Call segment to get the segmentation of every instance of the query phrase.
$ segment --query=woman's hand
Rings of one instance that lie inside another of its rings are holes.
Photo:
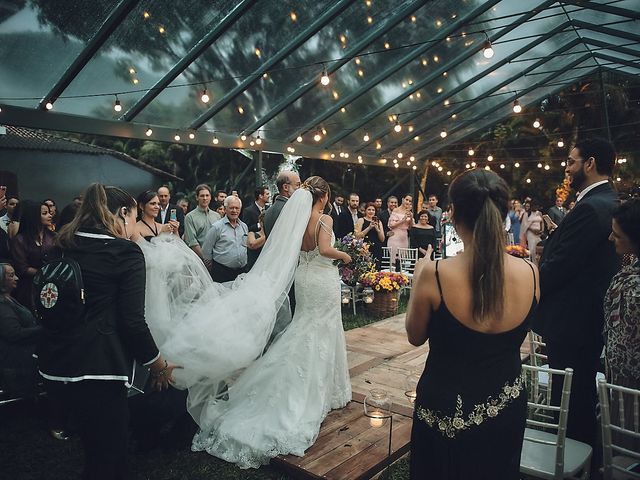
[[[177,220],[171,220],[166,224],[164,224],[163,228],[163,232],[167,232],[173,234],[178,233],[180,224]]]
[[[433,251],[433,247],[429,244],[425,252],[425,256],[419,259],[416,263],[414,271],[414,279],[417,275],[425,266],[434,261],[431,259]],[[421,251],[424,251],[424,249],[420,248]]]
[[[159,391],[166,390],[170,384],[174,384],[175,380],[173,376],[173,370],[182,368],[182,367],[172,363],[168,363],[166,360],[158,359],[161,362],[158,368],[158,361],[154,362],[150,367],[151,379],[151,385],[154,390]]]
[[[342,261],[346,264],[347,264],[351,263],[352,259],[349,255],[343,252],[344,254]]]

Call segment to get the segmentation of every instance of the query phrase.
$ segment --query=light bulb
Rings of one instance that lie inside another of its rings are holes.
[[[446,173],[449,177],[452,173],[451,171],[447,171]]]
[[[413,155],[409,157],[409,159],[411,162],[415,161],[415,155],[414,157]]]
[[[505,168],[505,164],[500,164],[500,168],[503,169]]]
[[[190,132],[188,136],[190,137],[188,138],[192,140],[195,139],[195,133],[191,132]]]
[[[262,144],[262,140],[259,134],[258,135],[256,138],[255,142],[257,145],[261,145]]]
[[[219,140],[215,134],[212,140],[212,142],[215,146],[216,145],[219,143]]]
[[[409,161],[407,161],[406,164],[407,166],[411,166],[411,162]]]
[[[399,166],[397,163],[395,164],[394,165],[395,168],[399,168]]]
[[[176,133],[174,136],[174,140],[176,141],[180,141],[181,138],[179,134]]]
[[[397,157],[401,159],[402,157],[403,159],[403,154],[400,152],[398,152]]]
[[[52,102],[48,102],[45,104],[45,108],[48,110],[51,110],[53,108],[53,104]]]
[[[330,156],[330,158],[334,159],[335,158],[335,154],[333,153],[331,153]]]
[[[323,126],[321,129],[322,135],[326,135],[325,136],[327,135],[327,131]]]
[[[548,164],[544,166],[544,170],[548,170],[546,171],[550,170],[550,166]]]
[[[566,162],[564,161],[562,161],[561,164],[562,167],[565,167],[566,166]]]
[[[394,131],[397,133],[401,132],[402,131],[402,127],[397,120],[394,127]]]
[[[240,136],[241,141],[244,141],[242,142],[246,141],[247,137],[244,133]]]
[[[445,139],[447,135],[447,131],[443,129],[440,133],[441,138]]]
[[[474,167],[476,167],[477,163],[476,165],[476,162],[471,162],[471,166]]]
[[[412,168],[413,170],[417,170],[417,166],[415,165],[413,165]]]
[[[295,22],[296,20],[297,22],[297,15],[293,10],[290,14],[290,16],[291,20]]]
[[[442,165],[441,167],[440,165],[438,168],[438,171],[442,171],[443,169]]]
[[[470,167],[471,169],[471,166],[468,162],[465,166],[465,168],[469,169]]]
[[[255,144],[254,140],[251,140],[249,143],[249,145],[253,147]]]
[[[145,135],[148,137],[152,135],[153,133],[153,131],[149,126],[145,132]]]
[[[242,106],[238,106],[238,108],[237,109],[240,114],[244,114],[244,108]]]
[[[114,108],[114,111],[118,112],[122,111],[122,106],[120,100],[116,98],[113,108]]]
[[[514,167],[519,168],[520,165],[519,162],[516,162],[514,165]]]
[[[296,139],[297,142],[300,143],[303,141],[303,137],[299,135]]]
[[[321,140],[322,136],[320,132],[320,130],[318,130],[315,134],[313,138],[314,138],[314,141],[319,142]]]
[[[483,49],[483,56],[487,59],[491,59],[494,55],[494,51],[492,47],[491,43],[488,39],[484,42]]]
[[[494,158],[492,155],[488,155],[487,160],[490,162],[492,162]]]
[[[201,97],[201,101],[204,103],[208,103],[210,100],[210,98],[207,92],[207,90],[208,89],[204,88]]]
[[[381,149],[382,147],[381,143],[380,142],[376,142],[376,149]]]
[[[540,128],[541,124],[539,120],[540,119],[536,119],[533,123],[533,127],[536,128]]]
[[[256,47],[254,52],[257,57],[260,57],[261,55],[261,50],[257,47]]]
[[[522,107],[517,99],[515,99],[513,105],[513,112],[515,113],[519,113],[522,111]]]
[[[557,142],[557,146],[560,148],[564,147],[564,143],[562,139],[561,139]]]
[[[365,133],[363,137],[363,141],[366,142],[368,142],[370,139],[370,137],[368,133]]]
[[[326,69],[323,69],[322,75],[320,81],[323,86],[326,86],[330,84],[330,78],[327,73]]]
[[[475,153],[474,149],[473,148],[469,148],[468,153],[469,156],[473,156]]]
[[[543,167],[542,163],[538,163],[537,166],[537,168],[542,168]]]
[[[527,184],[531,183],[531,179],[529,178],[527,178],[526,181],[526,183],[529,183]]]
[[[491,170],[490,166],[488,165],[483,168],[486,170]]]

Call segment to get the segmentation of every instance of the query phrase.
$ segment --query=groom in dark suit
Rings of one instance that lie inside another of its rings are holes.
[[[169,223],[172,209],[176,211],[176,220],[180,223],[179,230],[179,234],[182,239],[184,232],[185,215],[183,210],[170,202],[171,197],[169,188],[166,186],[161,186],[157,191],[157,193],[160,205],[160,210],[156,218],[156,222],[163,224]]]
[[[577,143],[570,153],[565,171],[570,180],[572,189],[579,192],[575,207],[567,214],[546,244],[540,263],[540,279],[541,295],[533,330],[542,335],[546,343],[550,367],[558,369],[574,368],[570,402],[567,436],[594,446],[596,442],[596,406],[597,400],[595,378],[603,345],[603,298],[613,276],[618,269],[619,263],[613,244],[607,240],[611,232],[612,212],[617,203],[617,196],[609,181],[612,174],[616,155],[613,147],[609,142],[599,139],[589,139]],[[552,394],[555,404],[559,404],[562,386],[554,381]]]

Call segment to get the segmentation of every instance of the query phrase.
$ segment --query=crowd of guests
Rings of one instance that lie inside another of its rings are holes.
[[[144,320],[144,259],[136,241],[150,241],[162,234],[176,235],[199,256],[215,282],[230,282],[253,266],[286,201],[301,184],[299,174],[289,170],[278,174],[274,199],[266,186],[258,186],[245,206],[237,192],[213,191],[204,183],[195,188],[196,204],[192,210],[186,197],[173,203],[169,186],[143,192],[135,198],[120,189],[95,184],[59,212],[54,200],[22,201],[0,189],[0,387],[17,395],[29,394],[43,382],[51,400],[49,427],[54,438],[67,439],[70,427],[83,439],[87,469],[112,471],[114,478],[126,468],[126,433],[132,425],[143,443],[152,442],[159,422],[148,420],[151,414],[174,422],[185,417],[184,394],[170,387],[174,367],[162,358]],[[417,248],[422,259],[416,269],[407,320],[409,340],[418,345],[432,337],[430,362],[437,362],[438,343],[469,334],[476,341],[474,330],[508,343],[504,351],[518,354],[523,332],[531,326],[546,341],[551,368],[574,368],[568,436],[594,446],[596,422],[595,376],[604,347],[607,378],[614,383],[640,389],[640,198],[621,203],[610,182],[616,154],[607,142],[592,140],[579,143],[571,150],[566,169],[578,198],[566,205],[561,197],[544,213],[532,198],[507,200],[507,187],[493,172],[469,171],[453,182],[449,194],[454,208],[444,213],[435,194],[415,209],[412,195],[383,198],[361,202],[359,194],[335,195],[330,213],[336,239],[351,233],[370,242],[373,257],[379,265],[386,245],[393,260],[399,248]],[[34,315],[33,277],[48,259],[62,251],[79,262],[88,289],[99,293],[88,306],[89,314],[104,322],[75,332],[87,340],[70,345],[67,337],[45,331]],[[439,390],[435,384],[419,391],[412,447],[429,449],[456,463],[456,458],[424,427],[433,412],[451,399],[429,394]],[[440,264],[426,254],[439,249],[447,216],[471,250]],[[506,455],[523,442],[520,427],[524,408],[520,401],[508,415],[511,431],[501,457],[484,452],[484,461],[507,462]],[[129,397],[121,379],[130,376],[128,360],[135,359],[150,371],[148,394]],[[538,267],[503,256],[504,244],[510,240],[528,246],[533,255],[542,241],[543,251]],[[415,456],[415,472],[438,472],[427,456]],[[95,332],[101,328],[111,328],[119,334],[110,339]],[[65,416],[63,405],[73,405],[76,425]],[[65,361],[70,353],[88,360],[82,364]],[[512,371],[501,369],[506,379],[515,382]],[[452,322],[439,333],[435,323]],[[470,341],[466,355],[477,347]],[[447,359],[448,366],[460,360]]]

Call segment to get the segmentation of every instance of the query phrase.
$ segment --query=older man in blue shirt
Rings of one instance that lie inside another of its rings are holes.
[[[246,241],[249,227],[238,218],[242,207],[242,202],[237,196],[229,195],[224,202],[226,215],[220,220],[213,224],[207,233],[202,246],[203,257],[212,262],[211,273],[213,280],[220,283],[232,281],[240,274],[244,272],[247,261],[247,252]]]

